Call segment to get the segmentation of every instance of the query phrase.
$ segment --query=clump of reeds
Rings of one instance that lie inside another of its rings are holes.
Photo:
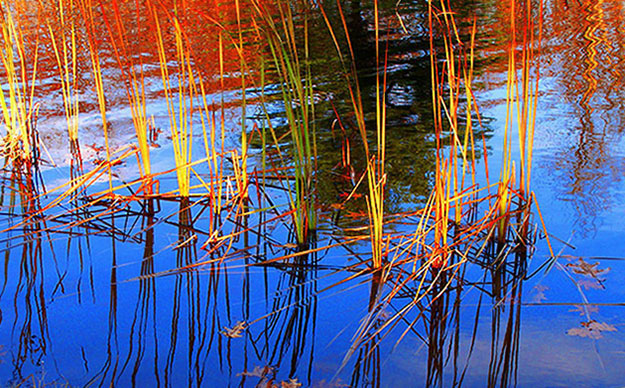
[[[278,0],[275,5],[279,14],[278,22],[274,22],[273,17],[261,2],[253,1],[256,13],[262,21],[261,30],[268,44],[278,80],[281,86],[281,93],[292,144],[291,154],[294,165],[294,194],[289,188],[289,193],[298,243],[305,244],[316,227],[316,212],[314,200],[316,157],[314,94],[314,86],[310,69],[308,31],[309,26],[307,5],[302,3],[290,4]],[[301,25],[297,25],[291,6],[303,7]],[[303,33],[303,44],[297,43]]]
[[[542,3],[540,3],[539,16],[536,24],[535,13],[531,3],[517,4],[516,0],[510,0],[509,6],[510,32],[510,41],[509,45],[506,100],[507,110],[505,137],[513,135],[515,123],[519,146],[518,195],[520,202],[519,222],[523,231],[521,240],[525,239],[527,228],[528,217],[531,210],[531,202],[533,195],[530,189],[533,146],[538,98],[539,68],[536,52],[540,47],[542,32]],[[507,141],[504,145],[504,164],[502,168],[502,183],[510,179],[514,182],[515,172],[510,171],[510,145]],[[518,39],[517,22],[519,18],[523,21],[520,40]],[[500,218],[506,218],[503,212],[506,200],[501,197]],[[500,225],[499,236],[500,241],[504,238],[505,230],[503,221]],[[516,56],[519,44],[521,48],[521,57]],[[500,188],[500,192],[506,192],[506,188]],[[514,161],[511,167],[514,171]],[[518,74],[520,70],[520,80]]]
[[[459,228],[463,222],[464,206],[469,197],[465,190],[475,186],[473,119],[472,87],[474,38],[476,32],[474,24],[470,42],[463,42],[460,36],[454,19],[445,1],[436,3],[430,2],[428,6],[428,17],[430,32],[430,52],[433,115],[436,140],[436,161],[433,200],[434,224],[434,237],[431,261],[432,267],[439,268],[447,264],[447,259],[450,252],[448,239],[450,223]],[[439,56],[434,36],[435,30],[439,32],[442,42],[443,56]],[[464,112],[466,125],[462,128],[459,120]],[[466,108],[462,109],[460,99],[466,97]]]
[[[177,99],[175,99],[170,82],[169,62],[166,53],[158,15],[154,9],[155,30],[163,86],[169,114],[169,118],[177,177],[180,195],[188,198],[190,191],[190,165],[192,157],[193,113],[193,101],[195,97],[196,87],[191,62],[190,53],[185,44],[183,32],[178,19],[174,15],[171,19],[173,27],[176,50],[176,59],[177,67],[175,72],[178,82]]]
[[[85,27],[85,31],[94,82],[94,86],[96,93],[99,112],[101,117],[102,127],[102,132],[104,137],[106,158],[109,186],[111,192],[113,188],[113,177],[110,164],[111,160],[111,150],[109,138],[109,131],[106,114],[107,109],[100,55],[100,48],[95,28],[95,22],[94,5],[92,0],[79,0],[79,5],[83,23]]]
[[[11,8],[4,1],[0,6],[0,26],[2,37],[0,52],[4,75],[6,79],[3,83],[8,90],[0,87],[0,108],[2,112],[2,123],[6,132],[2,144],[4,156],[13,162],[31,165],[33,161],[33,138],[38,109],[38,105],[33,102],[37,72],[38,54],[38,42],[34,47],[34,54],[29,58],[26,51],[23,34],[13,17]],[[32,69],[30,74],[26,71],[29,67]]]
[[[376,269],[381,268],[384,255],[384,203],[386,183],[385,165],[386,149],[386,100],[385,96],[386,86],[386,73],[387,69],[386,54],[382,62],[380,50],[380,17],[378,7],[378,1],[374,0],[375,55],[376,59],[376,88],[375,92],[376,120],[376,149],[374,155],[368,156],[367,172],[368,190],[367,202],[370,225],[372,252],[372,266]],[[364,124],[364,119],[357,120]],[[367,144],[366,137],[362,143]]]
[[[72,13],[74,10],[74,3],[70,0],[66,6],[65,0],[58,0],[54,11],[59,14],[46,18],[46,24],[58,71],[68,134],[71,146],[76,148],[78,143],[79,113],[78,81],[80,76],[78,73],[78,61],[77,32],[76,27]]]
[[[341,21],[345,40],[349,54],[348,63],[346,63],[336,34],[325,11],[321,8],[322,15],[342,63],[345,67],[344,72],[346,85],[349,92],[352,111],[355,123],[363,145],[366,159],[367,205],[367,216],[369,224],[369,237],[372,255],[371,268],[375,270],[380,269],[387,254],[384,227],[384,206],[386,186],[385,162],[386,156],[386,83],[387,61],[386,51],[381,48],[381,35],[379,2],[374,0],[373,5],[375,44],[375,63],[376,67],[375,76],[375,136],[372,140],[368,130],[365,118],[367,114],[363,107],[361,91],[358,76],[357,63],[347,25],[347,21],[340,2],[337,2],[337,8]],[[369,145],[371,141],[376,147],[371,150]]]
[[[110,44],[112,48],[120,70],[124,78],[125,89],[137,140],[138,154],[138,164],[141,181],[140,191],[149,196],[155,192],[155,184],[151,170],[149,134],[150,120],[147,113],[144,67],[141,59],[138,64],[128,52],[126,43],[130,41],[119,11],[118,0],[112,0],[113,17],[112,21],[100,2],[100,9],[107,31]]]

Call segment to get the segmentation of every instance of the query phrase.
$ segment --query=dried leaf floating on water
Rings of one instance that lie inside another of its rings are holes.
[[[240,321],[231,329],[230,329],[224,326],[223,331],[220,331],[221,334],[227,337],[232,338],[238,338],[242,337],[242,332],[246,329],[246,325],[245,321]]]
[[[302,384],[298,382],[298,379],[296,378],[294,379],[289,379],[288,381],[284,381],[280,382],[280,388],[297,388],[302,386]]]
[[[579,286],[585,289],[585,290],[596,289],[605,289],[605,287],[602,283],[602,281],[598,281],[594,279],[589,279],[587,280],[581,280],[578,282]]]
[[[575,305],[573,309],[567,310],[570,312],[577,312],[582,316],[586,314],[587,313],[594,313],[599,311],[599,307],[591,305],[586,305],[588,306],[576,306]]]
[[[547,298],[545,292],[545,291],[549,289],[549,287],[542,285],[538,285],[534,287],[533,292],[534,290],[533,302],[539,303],[544,301],[548,299]]]
[[[606,287],[603,285],[604,279],[599,278],[600,275],[605,275],[610,271],[610,267],[602,269],[597,268],[600,262],[596,262],[593,264],[587,263],[583,258],[579,258],[577,264],[572,263],[566,264],[566,267],[571,268],[572,271],[577,274],[591,277],[597,281],[600,285],[602,289]]]
[[[585,262],[583,258],[578,259],[579,264],[575,264],[571,263],[565,265],[570,268],[571,268],[574,273],[578,274],[591,276],[596,278],[599,274],[605,274],[609,272],[610,268],[600,269],[596,267],[600,264],[597,262],[592,264]]]
[[[594,320],[589,320],[591,321],[581,323],[582,327],[572,328],[567,330],[566,334],[572,336],[578,336],[584,338],[598,339],[603,338],[601,332],[616,332],[617,330],[614,326],[609,324],[605,323],[598,322]]]
[[[260,366],[256,365],[252,371],[245,371],[241,373],[237,374],[237,376],[259,377],[263,378],[273,371],[273,368],[269,366]]]

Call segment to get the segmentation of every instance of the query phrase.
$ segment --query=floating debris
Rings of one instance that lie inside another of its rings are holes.
[[[594,320],[589,320],[591,321],[581,323],[582,327],[569,329],[566,334],[573,336],[577,336],[585,338],[598,339],[603,338],[601,332],[616,332],[617,330],[614,326],[609,324],[605,323],[598,322]]]
[[[221,334],[227,337],[232,338],[238,338],[242,337],[242,332],[246,329],[246,325],[245,321],[240,321],[231,329],[230,329],[224,326],[223,331],[220,331]]]
[[[289,379],[288,381],[284,381],[280,382],[280,388],[297,388],[302,386],[302,383],[299,383],[297,378],[293,378],[295,379]]]
[[[532,298],[532,301],[536,303],[540,303],[548,299],[546,296],[545,291],[549,289],[550,288],[544,285],[537,285],[533,288],[534,294]]]
[[[236,375],[239,376],[258,377],[263,378],[267,376],[269,374],[273,372],[273,368],[270,366],[258,366],[258,365],[251,371],[245,371],[238,374]]]
[[[594,313],[599,311],[599,307],[591,305],[585,306],[581,306],[577,305],[579,306],[574,306],[574,308],[568,311],[571,312],[577,312],[582,316],[586,314],[587,313]]]
[[[566,264],[566,267],[570,268],[574,273],[582,275],[591,277],[597,281],[602,288],[606,287],[603,285],[604,279],[599,278],[600,275],[605,275],[610,271],[610,267],[602,269],[597,268],[599,265],[599,261],[593,264],[587,263],[584,259],[580,257],[577,264],[572,263]]]

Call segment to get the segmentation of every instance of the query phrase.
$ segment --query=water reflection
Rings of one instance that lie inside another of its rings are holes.
[[[555,172],[552,186],[560,193],[559,197],[572,205],[577,228],[584,235],[596,233],[598,225],[598,217],[615,206],[614,190],[621,181],[620,172],[625,165],[620,149],[622,142],[623,105],[620,101],[623,78],[619,69],[625,58],[621,31],[623,12],[622,4],[614,1],[586,1],[574,2],[557,1],[546,4],[548,23],[544,24],[542,57],[544,80],[542,88],[545,97],[541,102],[541,111],[544,118],[540,136],[546,139],[567,139],[559,145],[547,140],[545,149],[540,155],[539,164],[542,160]]]
[[[2,323],[11,322],[11,362],[12,383],[19,384],[42,368],[55,379],[92,385],[224,385],[312,385],[336,372],[316,372],[320,353],[348,352],[344,368],[351,386],[382,386],[390,371],[384,370],[385,346],[408,337],[421,339],[428,352],[423,363],[426,373],[420,383],[439,386],[465,383],[472,359],[489,359],[480,381],[492,386],[516,384],[519,360],[522,286],[534,242],[518,241],[529,232],[522,227],[504,243],[495,244],[488,234],[476,237],[483,245],[458,247],[451,264],[472,263],[461,270],[425,272],[416,280],[413,270],[400,266],[371,273],[361,269],[369,259],[357,255],[362,245],[338,242],[329,255],[324,245],[354,233],[334,230],[354,223],[347,218],[363,218],[364,200],[337,207],[361,177],[366,162],[353,117],[348,116],[348,90],[336,71],[342,65],[326,53],[333,45],[318,19],[310,55],[319,99],[319,203],[333,210],[332,220],[321,226],[318,239],[305,246],[293,244],[293,229],[279,209],[288,200],[283,188],[266,184],[286,177],[250,170],[249,198],[239,200],[227,193],[221,199],[175,198],[161,205],[155,197],[133,202],[121,196],[95,200],[83,195],[88,181],[80,181],[58,209],[42,207],[37,196],[41,183],[36,166],[8,168],[2,187],[3,224],[20,227],[6,233],[4,280],[0,298],[4,296]],[[610,132],[610,123],[620,123],[618,91],[618,34],[605,19],[621,15],[620,7],[603,3],[566,4],[583,15],[582,31],[573,12],[552,15],[554,22],[546,27],[544,56],[555,58],[546,65],[551,82],[581,119],[566,130],[573,134],[566,145],[549,145],[551,156],[539,156],[557,168],[563,195],[576,203],[583,219],[608,205],[599,198],[610,194],[606,180],[616,181],[623,165],[610,144],[618,140],[620,131]],[[388,107],[388,211],[412,208],[429,193],[434,162],[429,67],[423,3],[401,5],[402,27],[392,3],[382,21],[388,58],[386,100]],[[284,119],[284,111],[270,109],[276,95],[258,93],[261,76],[274,83],[274,74],[240,67],[264,62],[269,49],[253,32],[253,21],[246,8],[240,16],[233,5],[188,1],[170,3],[156,11],[157,16],[173,12],[186,27],[197,73],[205,77],[208,92],[222,92],[212,110],[230,109],[228,131],[248,119],[256,124],[250,135],[252,145],[262,149],[268,139],[258,136],[266,123],[237,107],[243,98],[257,110],[262,99],[268,98],[269,121]],[[163,119],[162,89],[153,42],[154,22],[150,13],[138,12],[133,1],[116,1],[117,11],[83,0],[79,3],[97,11],[99,23],[96,29],[107,84],[124,86],[107,92],[111,137],[120,145],[129,141],[132,118],[127,106],[132,88],[145,88],[149,110]],[[362,282],[370,273],[361,307],[367,313],[355,340],[320,348],[334,332],[318,330],[327,312],[319,312],[322,297],[341,307],[353,303],[320,291]],[[374,61],[370,5],[355,0],[344,6],[346,26],[353,40],[360,42],[354,51],[366,110],[375,112],[375,70],[382,66]],[[64,115],[56,79],[58,71],[50,47],[42,47],[41,78],[35,98],[52,101],[41,114],[47,124]],[[498,35],[482,53],[479,82],[495,88],[502,85],[506,39]],[[71,140],[69,178],[84,177],[86,153],[102,147]],[[492,14],[482,15],[483,39],[499,24],[506,25],[506,3],[497,3]],[[489,354],[474,352],[484,320],[489,323]],[[95,100],[89,75],[75,83],[75,92]],[[107,324],[68,341],[66,332],[83,333],[81,322],[96,326],[99,319]],[[342,24],[335,3],[325,4],[331,24]],[[67,359],[52,351],[70,342],[78,349]],[[471,21],[475,5],[466,3],[457,9]],[[57,141],[58,125],[42,135],[47,143]],[[249,33],[242,48],[237,41],[238,23]],[[90,74],[87,57],[81,59],[79,74]],[[225,180],[218,185],[226,191],[242,182]],[[81,102],[80,113],[94,113],[98,108]],[[55,16],[60,10],[51,2],[42,11]],[[213,22],[213,14],[224,15],[223,26]],[[167,53],[174,55],[175,43],[166,41]],[[257,167],[273,161],[257,155]],[[141,83],[131,80],[133,71],[143,76]],[[237,153],[232,153],[230,165],[238,167]],[[373,117],[365,117],[368,129],[374,128]],[[285,133],[285,126],[275,125],[279,137]],[[87,119],[94,134],[102,129]],[[549,11],[565,5],[549,2]],[[580,39],[556,38],[570,33]],[[238,90],[248,84],[247,98]],[[320,262],[327,253],[331,265]],[[67,15],[78,21],[83,14]],[[56,257],[66,258],[60,268]],[[489,134],[487,126],[477,136]],[[200,236],[208,240],[198,246]]]
[[[157,147],[168,147],[169,125],[155,40],[155,16],[163,29],[166,58],[177,58],[171,19],[174,15],[183,28],[192,56],[193,72],[203,80],[210,111],[224,110],[215,127],[223,126],[228,147],[240,147],[237,130],[246,122],[242,115],[262,127],[262,122],[252,112],[262,110],[258,91],[264,81],[269,95],[268,108],[271,119],[284,120],[285,113],[271,104],[277,96],[276,75],[270,65],[270,49],[255,31],[252,6],[242,3],[238,17],[235,3],[164,2],[162,6],[141,10],[133,1],[117,0],[109,8],[91,0],[80,0],[78,6],[64,10],[64,23],[59,23],[61,10],[57,2],[42,3],[41,18],[50,24],[50,29],[37,27],[36,16],[25,12],[22,16],[28,42],[41,41],[34,100],[42,103],[39,122],[47,128],[42,134],[43,142],[50,151],[50,164],[71,165],[70,177],[80,176],[83,159],[97,166],[106,147],[104,140],[92,65],[95,60],[101,68],[108,141],[112,151],[134,142],[135,112],[142,110],[154,129],[163,133],[150,147],[152,164],[162,165],[170,159],[171,155]],[[431,93],[428,47],[424,4],[409,2],[400,6],[401,23],[397,16],[395,5],[387,3],[380,23],[384,31],[383,44],[386,54],[387,82],[386,86],[388,159],[387,168],[389,187],[388,208],[394,212],[411,202],[422,202],[429,194],[435,157],[430,103]],[[335,204],[340,193],[330,183],[341,160],[336,146],[345,136],[351,139],[352,166],[357,174],[364,171],[366,162],[355,124],[350,116],[349,92],[343,74],[348,66],[327,52],[333,45],[324,22],[317,13],[312,22],[310,56],[318,104],[318,149],[319,199],[322,204]],[[353,46],[365,112],[375,112],[375,71],[385,66],[373,59],[375,33],[371,23],[372,4],[354,1],[343,4],[345,22],[352,41],[359,43]],[[72,94],[68,101],[62,97],[59,81],[59,61],[47,35],[69,38],[69,26],[75,29],[77,43],[66,48],[77,48],[76,58],[60,67],[73,72],[76,80],[69,84]],[[323,4],[332,26],[342,26],[342,21],[336,3]],[[128,176],[131,162],[121,161],[113,174],[130,181]],[[73,120],[80,121],[80,132],[77,139],[69,139],[66,127]],[[273,140],[256,136],[256,147],[271,145]],[[344,136],[333,130],[337,119],[342,121]],[[375,126],[374,117],[367,115],[366,124],[371,131]],[[67,112],[67,103],[77,103],[78,112]],[[200,114],[191,117],[191,122],[200,128]],[[36,47],[31,44],[27,46],[27,56],[34,55]],[[19,6],[37,8],[33,2],[23,1]],[[278,138],[287,129],[283,126],[276,125]],[[171,85],[174,94],[186,85]],[[198,137],[195,150],[205,148]],[[239,24],[246,33],[238,37]],[[244,110],[240,106],[244,98],[248,107]],[[96,23],[91,28],[85,18]]]
[[[478,257],[471,257],[471,261],[486,273],[479,279],[471,280],[482,271],[472,272],[476,268],[454,272],[436,272],[428,273],[422,283],[411,286],[404,282],[400,289],[388,284],[381,289],[390,288],[378,295],[381,286],[379,277],[373,276],[371,281],[375,304],[370,306],[369,315],[362,325],[351,353],[352,373],[350,387],[382,386],[383,376],[387,373],[384,353],[388,347],[398,348],[398,342],[413,336],[417,337],[426,350],[423,358],[409,367],[417,370],[425,366],[425,375],[408,377],[424,379],[413,383],[428,386],[459,386],[475,383],[475,373],[466,373],[487,360],[484,382],[491,386],[516,385],[519,359],[521,322],[522,285],[527,273],[527,251],[520,249],[508,260],[501,260],[501,253],[494,242]],[[475,351],[476,345],[485,340],[485,330],[490,336],[488,348],[478,344],[479,351]],[[403,283],[401,272],[387,278],[392,282]],[[402,373],[398,370],[389,373]],[[390,298],[388,292],[395,295]],[[486,354],[479,353],[487,350]]]
[[[52,231],[48,237],[35,233],[9,250],[3,296],[15,292],[12,303],[20,309],[16,314],[4,309],[2,322],[13,321],[16,354],[12,354],[15,382],[21,382],[42,367],[50,374],[53,358],[59,375],[92,385],[177,385],[181,380],[192,387],[228,383],[241,386],[287,383],[309,385],[331,378],[340,365],[334,365],[331,373],[320,372],[318,366],[334,333],[321,330],[327,317],[319,312],[320,298],[341,306],[351,304],[329,290],[342,287],[362,287],[361,309],[367,313],[355,342],[344,341],[332,351],[349,354],[336,382],[348,381],[351,386],[382,386],[395,371],[387,368],[388,348],[410,339],[419,339],[428,352],[411,367],[425,372],[418,384],[433,386],[472,384],[477,373],[489,386],[514,385],[519,371],[522,290],[535,240],[519,241],[520,223],[502,246],[487,230],[465,246],[459,245],[450,263],[471,262],[453,271],[428,271],[423,278],[409,278],[411,271],[396,265],[389,274],[376,270],[365,283],[363,274],[356,276],[363,264],[331,266],[343,254],[353,259],[360,247],[336,247],[329,256],[314,243],[307,247],[279,243],[273,224],[248,215],[248,221],[222,221],[240,234],[230,253],[200,249],[197,236],[207,234],[210,204],[202,200],[157,201],[149,198],[132,209],[120,208],[109,221],[111,227],[131,231],[119,236],[76,218],[73,208],[67,210],[67,223],[72,226],[73,239]],[[81,319],[93,324],[102,318],[101,332],[75,338],[74,354],[83,359],[80,371],[50,349],[59,349],[67,340],[62,331],[49,329],[50,315],[55,328],[60,318],[70,332],[77,329],[75,322],[63,320],[56,303],[68,298],[80,308]],[[80,255],[68,257],[68,267],[77,269],[55,276],[54,268],[42,263],[46,243],[62,249],[72,240],[72,250],[81,249],[87,264],[91,257],[88,251],[103,252],[89,270],[78,270]],[[484,341],[488,341],[488,353],[481,353]],[[19,279],[9,275],[16,270],[22,271]],[[410,352],[401,356],[414,361]],[[474,368],[487,362],[485,369]],[[336,320],[350,319],[336,315]]]

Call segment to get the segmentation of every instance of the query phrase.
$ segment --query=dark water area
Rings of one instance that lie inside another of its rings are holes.
[[[183,20],[195,70],[202,77],[216,128],[225,128],[212,144],[223,152],[223,175],[235,174],[242,147],[241,129],[244,125],[248,143],[249,203],[236,202],[237,181],[225,178],[221,221],[215,221],[214,202],[204,194],[134,199],[122,196],[91,202],[110,185],[104,175],[90,183],[87,191],[55,202],[61,191],[29,199],[6,164],[3,177],[0,227],[3,265],[0,280],[0,386],[22,386],[391,387],[452,386],[619,386],[625,384],[624,290],[623,239],[625,148],[622,135],[625,46],[623,4],[617,1],[545,1],[543,12],[532,187],[557,258],[551,261],[539,214],[532,214],[533,244],[525,249],[508,249],[506,261],[493,267],[491,259],[499,254],[490,246],[466,247],[467,259],[450,271],[425,270],[416,278],[414,264],[408,260],[383,275],[367,267],[371,258],[365,184],[351,192],[368,167],[345,78],[351,69],[343,24],[349,32],[367,132],[376,133],[376,72],[385,70],[387,214],[401,214],[385,228],[398,253],[419,224],[416,211],[426,206],[435,180],[436,157],[427,2],[380,2],[380,46],[387,64],[376,63],[374,9],[370,2],[312,2],[294,18],[310,22],[309,61],[314,93],[317,162],[315,201],[318,224],[315,240],[298,245],[291,218],[283,216],[291,200],[277,172],[272,176],[259,174],[269,166],[293,163],[291,154],[276,151],[293,147],[279,81],[268,43],[254,31],[253,5],[242,1],[239,13],[233,2],[169,1],[155,12],[165,20],[165,8]],[[154,20],[138,1],[118,1],[116,9],[92,5],[97,12],[94,31],[104,77],[109,141],[114,150],[136,141],[127,91],[129,69],[141,70],[146,111],[152,122],[151,171],[169,171],[158,178],[162,194],[177,188],[169,114],[154,37]],[[473,94],[481,119],[473,117],[476,146],[476,164],[482,167],[487,157],[489,174],[475,173],[482,188],[501,171],[506,117],[506,86],[510,16],[508,2],[462,1],[452,3],[460,38],[467,42],[476,23]],[[46,151],[40,174],[47,190],[64,184],[78,169],[70,149],[57,65],[51,43],[34,39],[40,25],[28,1],[14,5],[14,12],[32,23],[25,31],[28,53],[39,47],[39,67],[34,99],[41,104],[37,126]],[[106,147],[86,40],[80,40],[75,89],[80,105],[78,136],[84,173],[97,167]],[[114,184],[135,195],[133,182],[140,175],[134,155],[114,167]],[[192,138],[194,161],[204,157],[205,142],[197,114]],[[198,165],[191,181],[199,188],[213,166]],[[175,75],[178,64],[169,60],[173,94],[184,89]],[[338,55],[320,6],[335,31],[344,60]],[[173,38],[164,42],[166,54],[175,59],[176,43]],[[271,143],[262,135],[270,123],[279,142]],[[126,36],[124,45],[112,46],[109,32]],[[433,44],[437,52],[444,49],[441,31],[436,31]],[[51,4],[41,14],[59,12]],[[475,217],[486,210],[476,204]],[[79,7],[67,14],[80,17]],[[387,260],[404,260],[399,253]]]

